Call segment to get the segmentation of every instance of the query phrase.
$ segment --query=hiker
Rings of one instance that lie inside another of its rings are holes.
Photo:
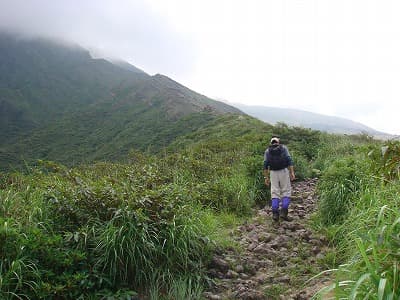
[[[273,136],[270,142],[270,146],[266,150],[264,156],[264,177],[266,186],[271,185],[271,193],[273,220],[278,222],[280,217],[284,220],[289,221],[288,212],[291,194],[291,180],[295,180],[295,176],[293,162],[287,147],[280,143],[279,137]],[[279,213],[279,207],[281,201],[281,210]]]

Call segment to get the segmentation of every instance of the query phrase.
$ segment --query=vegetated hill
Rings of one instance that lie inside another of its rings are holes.
[[[0,177],[0,196],[8,200],[0,210],[0,231],[8,230],[5,238],[0,237],[4,251],[0,251],[0,258],[4,263],[0,274],[4,279],[0,288],[0,299],[6,299],[11,292],[15,297],[26,298],[98,299],[106,297],[128,298],[139,292],[138,299],[148,299],[147,295],[167,299],[201,299],[203,288],[207,283],[207,267],[215,252],[236,245],[230,233],[242,219],[252,213],[254,205],[264,206],[269,196],[261,170],[264,150],[271,134],[279,134],[284,142],[288,144],[296,164],[296,173],[299,178],[306,176],[312,162],[307,159],[310,148],[303,145],[319,145],[321,133],[302,128],[298,129],[282,125],[272,126],[247,115],[229,114],[213,115],[213,119],[202,127],[187,134],[179,136],[162,154],[150,155],[133,151],[126,163],[99,162],[70,168],[54,162],[41,162],[37,167],[29,168],[26,175],[15,172]],[[14,266],[20,262],[24,266],[15,270]],[[187,127],[189,119],[180,124]],[[198,115],[211,116],[205,112]],[[318,152],[314,151],[313,159]]]
[[[373,136],[385,139],[392,138],[393,136],[376,130],[357,122],[348,119],[337,117],[324,115],[305,111],[293,109],[282,108],[262,106],[250,106],[236,103],[231,104],[244,112],[265,122],[275,124],[278,122],[283,122],[291,126],[301,126],[307,128],[339,134],[355,134],[366,133]]]
[[[42,39],[25,39],[2,33],[0,39],[0,167],[5,168],[19,164],[24,160],[49,159],[71,164],[77,162],[108,159],[117,159],[124,155],[132,148],[157,150],[167,145],[178,136],[205,125],[218,115],[228,113],[243,114],[239,110],[224,103],[212,100],[189,89],[167,77],[159,74],[152,76],[125,62],[112,63],[103,59],[93,59],[88,51],[78,46]]]

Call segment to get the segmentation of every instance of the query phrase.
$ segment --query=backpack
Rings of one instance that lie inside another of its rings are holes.
[[[285,168],[288,167],[288,163],[286,155],[284,149],[282,145],[276,145],[278,146],[270,145],[268,149],[268,159],[269,165],[271,170],[280,170]]]

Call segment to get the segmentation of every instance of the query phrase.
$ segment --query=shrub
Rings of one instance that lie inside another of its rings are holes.
[[[312,177],[313,173],[313,168],[312,170],[311,164],[306,158],[299,153],[294,152],[293,150],[291,154],[292,155],[296,177],[299,180],[303,180],[304,178],[308,178]]]
[[[388,142],[378,150],[376,146],[367,154],[371,159],[371,167],[373,168],[373,172],[388,182],[389,181],[397,179],[400,179],[400,142]]]

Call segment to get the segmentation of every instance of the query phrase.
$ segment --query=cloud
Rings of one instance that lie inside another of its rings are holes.
[[[191,69],[195,54],[195,50],[189,37],[178,32],[168,24],[167,20],[158,14],[148,5],[141,1],[135,1],[121,0],[117,1],[97,0],[87,0],[83,1],[73,0],[68,1],[34,0],[27,1],[21,0],[0,0],[0,29],[32,36],[42,36],[61,39],[77,43],[98,53],[117,58],[122,58],[150,73],[162,73],[172,76],[182,76]]]

